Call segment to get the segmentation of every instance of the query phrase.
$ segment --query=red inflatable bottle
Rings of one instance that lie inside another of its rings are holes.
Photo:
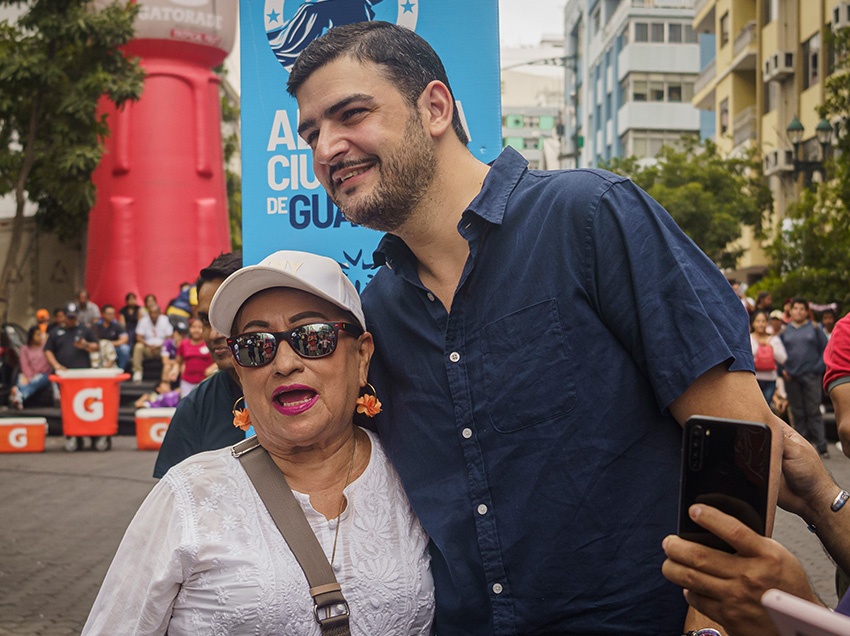
[[[93,176],[98,198],[89,218],[85,284],[94,302],[122,307],[126,292],[136,293],[140,300],[148,292],[156,295],[162,307],[178,293],[181,281],[194,281],[199,271],[221,252],[231,251],[221,135],[220,80],[211,70],[221,64],[233,45],[238,0],[145,0],[135,24],[136,36],[126,47],[127,54],[138,56],[147,75],[141,99],[118,110],[107,99],[102,100],[100,113],[107,113],[110,132],[102,161]]]

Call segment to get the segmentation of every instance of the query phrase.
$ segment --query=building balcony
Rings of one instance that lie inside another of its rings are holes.
[[[715,33],[715,10],[716,0],[697,0],[694,4],[694,13],[693,28],[696,33]]]
[[[716,66],[716,61],[713,59],[700,73],[694,85],[694,95],[692,103],[698,110],[715,110],[715,104]]]
[[[617,116],[617,135],[621,136],[631,129],[642,129],[698,132],[700,128],[699,111],[694,108],[692,104],[685,102],[680,103],[660,102],[629,102],[619,109]]]
[[[733,59],[729,69],[732,71],[746,71],[755,70],[758,52],[757,47],[757,39],[758,33],[757,26],[757,22],[754,20],[747,23],[739,32],[734,41],[733,50]]]
[[[751,140],[756,139],[758,121],[756,115],[756,109],[754,104],[745,108],[736,115],[733,120],[733,138],[734,148]]]
[[[632,43],[622,49],[618,55],[618,81],[622,81],[629,73],[637,72],[646,73],[690,73],[695,74],[699,72],[699,44],[670,44]]]

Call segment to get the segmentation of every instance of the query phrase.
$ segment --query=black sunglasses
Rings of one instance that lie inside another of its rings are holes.
[[[254,368],[269,364],[274,360],[279,342],[285,340],[298,355],[305,358],[319,358],[331,355],[336,349],[339,330],[345,331],[358,338],[363,333],[363,329],[354,324],[343,322],[322,322],[303,325],[285,332],[250,332],[228,338],[227,343],[236,361],[240,366]]]

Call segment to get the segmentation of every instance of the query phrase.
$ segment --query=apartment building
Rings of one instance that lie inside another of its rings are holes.
[[[676,143],[683,134],[711,134],[712,116],[702,116],[692,103],[700,67],[700,46],[693,26],[694,0],[568,0],[565,9],[565,129],[563,154],[566,167],[595,167],[599,160],[622,156],[654,157],[663,145]]]
[[[801,189],[812,176],[795,172],[795,148],[787,129],[796,119],[803,128],[798,152],[799,159],[813,161],[822,159],[822,148],[817,136],[818,117],[816,109],[824,100],[824,79],[831,71],[833,63],[825,35],[830,28],[840,28],[850,25],[850,2],[838,0],[695,0],[693,28],[697,33],[715,34],[715,53],[701,68],[692,101],[696,107],[715,116],[715,140],[723,152],[736,154],[755,144],[758,148],[775,202],[770,228],[780,228],[789,204],[797,199]],[[741,240],[747,251],[739,264],[738,273],[741,278],[755,279],[766,269],[767,261],[761,245],[749,228],[744,228]]]

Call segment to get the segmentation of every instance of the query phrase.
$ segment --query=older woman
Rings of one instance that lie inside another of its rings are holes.
[[[350,608],[351,633],[369,635],[430,634],[434,602],[426,535],[416,519],[376,436],[352,423],[360,389],[364,388],[374,343],[366,328],[357,292],[334,261],[309,253],[281,251],[228,277],[216,294],[210,307],[210,322],[228,338],[257,439],[289,484],[338,581]],[[320,634],[304,573],[231,448],[195,455],[171,469],[146,499],[126,533],[84,629],[83,634]]]

